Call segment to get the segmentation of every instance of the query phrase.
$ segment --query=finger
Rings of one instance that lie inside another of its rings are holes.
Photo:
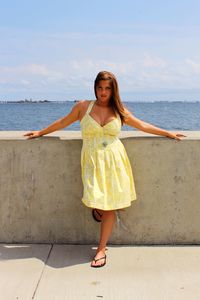
[[[32,133],[30,133],[28,137],[28,139],[30,139],[34,137],[34,134]]]
[[[183,139],[181,138],[176,138],[180,141]]]
[[[30,132],[26,135],[29,136],[33,136],[35,134],[32,132]]]
[[[24,136],[28,136],[32,133],[29,132],[27,133],[25,133]]]
[[[32,137],[33,136],[28,136],[27,140],[28,139],[31,139]]]

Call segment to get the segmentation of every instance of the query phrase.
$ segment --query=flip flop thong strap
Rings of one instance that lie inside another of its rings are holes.
[[[96,213],[101,217],[102,217],[102,213],[101,215],[97,209],[95,209]]]
[[[102,257],[98,259],[96,259],[94,258],[95,263],[100,260],[102,259],[106,259],[106,256]]]

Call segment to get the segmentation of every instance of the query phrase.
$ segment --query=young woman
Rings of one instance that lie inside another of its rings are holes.
[[[96,100],[86,100],[76,103],[69,114],[51,124],[46,128],[39,131],[34,131],[23,134],[29,138],[36,138],[63,128],[68,126],[79,119],[82,133],[83,143],[81,154],[81,161],[82,179],[84,190],[82,201],[86,206],[92,208],[92,213],[95,220],[101,222],[101,228],[99,245],[97,249],[96,254],[91,264],[92,267],[103,267],[106,263],[106,245],[111,234],[115,219],[115,211],[122,209],[131,205],[131,201],[136,200],[136,195],[133,176],[131,166],[125,149],[118,136],[121,129],[121,125],[126,124],[148,133],[165,136],[180,141],[184,135],[177,133],[172,133],[154,126],[139,119],[133,116],[131,112],[126,109],[121,101],[117,81],[115,77],[111,72],[103,71],[98,73],[94,85],[94,89]]]

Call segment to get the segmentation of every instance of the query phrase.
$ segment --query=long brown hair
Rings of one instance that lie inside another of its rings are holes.
[[[96,87],[97,89],[98,83],[102,80],[107,80],[110,82],[112,91],[112,95],[110,101],[113,108],[119,115],[121,119],[122,124],[123,126],[124,120],[127,115],[124,110],[124,106],[121,100],[119,93],[118,83],[116,78],[115,75],[110,72],[106,71],[102,71],[98,73],[96,78],[94,82],[94,90],[96,98],[97,98]]]

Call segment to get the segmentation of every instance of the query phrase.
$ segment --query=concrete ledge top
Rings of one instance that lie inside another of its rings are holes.
[[[57,131],[43,136],[39,139],[43,138],[52,137],[57,137],[62,140],[67,140],[82,139],[81,132],[82,131],[68,131],[60,130],[62,131]],[[121,139],[130,137],[137,138],[166,138],[163,136],[161,136],[150,134],[140,131],[132,130],[134,131],[121,131],[119,137]],[[27,140],[27,137],[22,136],[29,131],[0,131],[0,140]],[[178,130],[174,131],[170,130],[172,132],[178,132],[183,134],[187,136],[182,140],[199,140],[200,138],[200,131],[182,131]]]

